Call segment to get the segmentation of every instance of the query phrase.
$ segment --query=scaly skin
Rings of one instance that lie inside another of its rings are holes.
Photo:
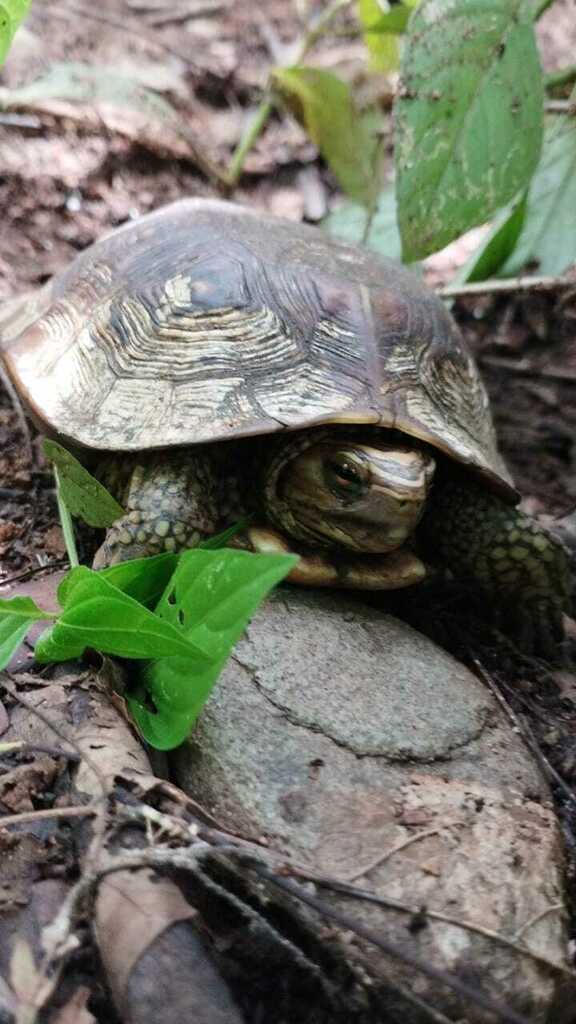
[[[432,564],[450,569],[458,579],[469,580],[487,596],[491,612],[503,630],[515,636],[523,650],[555,659],[563,636],[562,615],[571,611],[569,558],[562,544],[529,518],[454,468],[441,474],[428,499],[425,515],[417,531],[417,552]],[[239,462],[234,447],[216,446],[199,452],[149,455],[145,460],[111,458],[99,474],[126,508],[126,514],[111,527],[93,562],[96,568],[132,558],[192,547],[246,514],[235,488]],[[365,570],[361,558],[350,573],[343,573],[337,563],[345,562],[343,549],[332,559],[329,552],[315,545],[301,562],[294,581],[308,585],[394,589],[420,581],[426,570],[415,553],[404,547],[387,555],[368,554]],[[264,522],[267,542],[262,547],[251,530],[235,539],[240,545],[264,550],[298,550],[298,542]],[[392,558],[387,579],[377,563]],[[398,569],[394,560],[404,550],[407,563]]]
[[[485,594],[491,605],[490,611],[505,631],[515,636],[522,649],[535,654],[558,659],[558,645],[563,637],[562,616],[571,612],[569,559],[564,546],[532,519],[475,483],[457,475],[436,484],[420,530],[423,543],[435,564],[446,566],[459,578],[472,580]]]
[[[141,461],[127,456],[122,460],[113,455],[98,468],[98,477],[116,496],[127,512],[107,532],[104,542],[97,552],[93,563],[95,568],[102,568],[125,560],[195,547],[205,538],[217,533],[221,525],[227,502],[218,484],[227,482],[218,473],[210,453],[185,458],[180,453],[171,456],[166,453],[152,455]]]

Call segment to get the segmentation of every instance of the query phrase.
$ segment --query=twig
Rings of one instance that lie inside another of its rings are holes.
[[[95,804],[91,804],[84,806],[76,806],[65,808],[57,808],[25,812],[0,817],[0,830],[12,825],[18,825],[33,821],[77,817],[89,817],[98,813],[98,808]]]
[[[511,706],[505,699],[486,669],[477,657],[472,657],[472,661],[486,684],[489,688],[511,723],[514,731],[521,737],[529,751],[534,757],[544,775],[561,789],[568,801],[576,805],[576,795],[559,774],[542,752],[527,723],[522,721]]]
[[[559,912],[560,913],[566,913],[566,907],[562,904],[553,904],[536,914],[526,922],[515,932],[515,940],[521,940],[524,933],[530,929],[542,919],[551,913]]]
[[[51,570],[57,568],[62,568],[68,564],[68,560],[64,558],[60,558],[42,565],[31,567],[21,572],[5,578],[0,577],[0,589],[1,589],[13,583],[18,582]]]
[[[24,439],[26,449],[28,453],[30,465],[34,466],[35,462],[34,453],[30,431],[28,425],[19,396],[8,374],[0,363],[0,380],[9,397],[17,418],[20,429]]]
[[[333,921],[341,927],[364,939],[390,957],[397,959],[435,981],[444,985],[464,998],[498,1016],[506,1024],[528,1024],[527,1019],[454,976],[434,967],[420,957],[397,947],[365,925],[346,914],[324,903],[297,883],[285,878],[277,877],[267,868],[257,864],[251,865],[256,874],[267,879],[273,885],[281,889],[312,908],[322,916]]]
[[[576,104],[570,99],[557,99],[545,101],[545,113],[561,114],[571,116],[576,116]]]
[[[149,850],[136,857],[119,858],[95,874],[90,882],[92,886],[108,874],[118,871],[148,867],[196,870],[198,861],[208,857],[219,861],[224,853],[231,854],[260,877],[265,879],[278,888],[282,889],[298,900],[310,906],[322,916],[364,939],[389,956],[400,961],[449,988],[471,1002],[499,1016],[505,1024],[528,1024],[527,1020],[463,982],[457,977],[432,966],[418,956],[397,947],[364,925],[340,911],[334,909],[306,891],[302,885],[277,875],[252,855],[247,855],[234,846],[215,850],[204,844],[195,844],[194,847],[183,850]],[[87,892],[89,880],[82,879],[75,888],[74,899],[70,893],[69,902],[77,905]]]
[[[63,758],[67,760],[79,762],[81,759],[78,753],[47,745],[30,743],[26,741],[16,741],[12,742],[0,742],[0,757],[4,756],[8,754],[17,753],[25,754],[30,753],[43,753],[55,758]]]
[[[497,293],[505,293],[517,291],[544,291],[576,286],[576,280],[563,277],[526,276],[507,279],[488,279],[484,281],[467,283],[462,285],[448,286],[437,290],[438,296],[444,299],[462,297],[470,295]]]
[[[458,927],[465,931],[479,935],[529,958],[554,972],[576,979],[576,971],[541,954],[536,952],[515,939],[507,937],[496,931],[455,916],[427,908],[425,912],[426,919],[432,920]],[[339,880],[321,876],[305,868],[295,868],[290,864],[291,873],[305,880],[311,881],[320,886],[353,898],[373,903],[375,905],[398,911],[412,917],[421,912],[421,907],[405,903],[395,898],[373,892]],[[560,905],[554,904],[542,911],[542,915],[558,910]],[[521,926],[516,935],[520,934],[533,923],[533,919]],[[566,913],[566,908],[562,906],[561,909]]]
[[[429,837],[441,834],[449,829],[457,826],[461,827],[465,827],[465,823],[461,822],[454,822],[439,828],[432,828],[409,836],[390,849],[380,854],[367,864],[354,870],[352,873],[346,875],[346,881],[352,882],[374,870],[375,868],[380,867],[392,857],[414,843],[418,842]]]

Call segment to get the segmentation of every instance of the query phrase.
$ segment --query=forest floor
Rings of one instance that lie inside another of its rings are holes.
[[[103,233],[162,204],[181,197],[217,195],[217,184],[198,168],[198,153],[225,169],[258,102],[270,65],[298,33],[296,6],[281,0],[266,0],[265,18],[257,18],[252,0],[103,0],[96,6],[70,0],[33,0],[30,16],[19,34],[0,81],[11,89],[46,75],[54,62],[91,65],[98,78],[120,73],[134,84],[124,102],[86,95],[80,100],[44,96],[29,100],[18,110],[0,115],[0,300],[39,286]],[[549,518],[566,515],[576,507],[576,278],[574,289],[460,299],[452,309],[475,354],[490,393],[501,448],[529,513]],[[0,393],[0,584],[46,564],[62,566],[65,556],[50,473],[35,435],[27,442],[9,395]],[[275,114],[247,158],[234,199],[291,219],[318,222],[340,201],[332,176],[295,120]],[[499,679],[528,714],[543,751],[568,786],[576,787],[576,677],[570,668],[555,670],[508,658]],[[335,71],[355,83],[361,96],[377,89],[381,104],[390,108],[393,84],[366,79],[364,51],[343,20],[340,33],[327,35],[312,51],[308,62]],[[540,27],[543,58],[548,71],[572,61],[576,46],[576,21],[570,0],[554,6]],[[467,255],[465,241],[426,263],[425,272],[431,284],[446,284]],[[143,88],[151,89],[173,107],[189,141],[155,110],[139,108],[136,98]]]

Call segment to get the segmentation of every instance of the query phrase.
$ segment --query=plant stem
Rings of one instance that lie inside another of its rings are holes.
[[[263,129],[273,109],[273,103],[269,92],[267,92],[258,107],[234,153],[228,170],[229,186],[233,187],[239,180],[247,154],[250,150]]]
[[[576,80],[576,64],[574,64],[546,75],[544,79],[545,88],[548,90],[553,89],[572,82]]]
[[[229,190],[233,189],[241,176],[246,156],[263,130],[274,107],[270,86],[268,86],[254,116],[239,143],[232,157],[227,174],[227,186]],[[319,37],[325,32],[336,15],[345,7],[350,5],[351,0],[334,0],[312,25],[308,26],[302,37],[294,55],[290,60],[290,65],[297,65],[302,62]]]
[[[69,561],[71,569],[79,566],[79,561],[72,520],[69,510],[62,498],[61,493],[58,469],[54,466],[54,472],[56,484],[56,491],[58,511]]]
[[[554,2],[554,0],[537,0],[533,16],[534,21],[538,20],[542,15]]]

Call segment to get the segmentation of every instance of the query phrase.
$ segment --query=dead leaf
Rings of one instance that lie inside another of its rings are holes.
[[[38,972],[31,948],[20,935],[15,942],[10,964],[10,983],[19,1001],[26,1003],[34,1003],[41,983],[41,978]]]
[[[53,785],[59,769],[56,761],[50,757],[36,758],[33,763],[21,765],[5,773],[0,779],[0,803],[14,813],[34,810],[35,804],[35,798]]]
[[[99,889],[96,907],[96,932],[99,948],[113,988],[119,1000],[123,1002],[130,975],[135,965],[148,947],[152,945],[158,936],[176,922],[195,918],[197,913],[185,900],[176,885],[167,879],[160,879],[150,871],[143,870],[135,873],[119,872],[105,879]]]

